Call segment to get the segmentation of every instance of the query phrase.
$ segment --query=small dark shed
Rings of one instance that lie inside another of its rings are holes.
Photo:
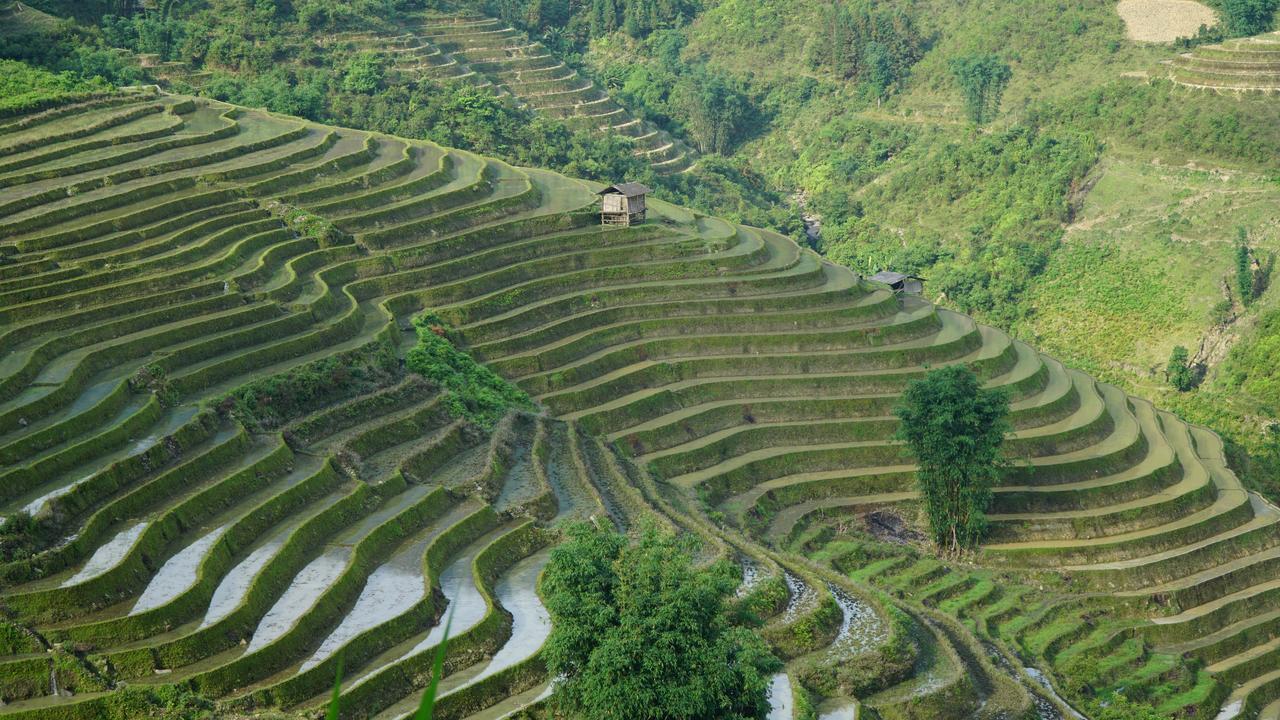
[[[603,225],[616,225],[627,226],[645,221],[646,215],[646,196],[651,190],[641,183],[627,182],[609,186],[598,192],[602,199],[602,208],[601,217]]]
[[[924,278],[892,271],[882,271],[869,278],[871,281],[886,284],[895,292],[902,293],[921,294],[923,289]]]

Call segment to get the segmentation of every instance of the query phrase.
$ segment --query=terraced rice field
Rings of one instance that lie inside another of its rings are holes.
[[[1221,44],[1196,47],[1192,52],[1179,55],[1172,62],[1172,79],[1184,85],[1206,89],[1273,93],[1280,90],[1280,31],[1262,35],[1225,41]]]
[[[0,4],[0,36],[18,35],[29,32],[49,31],[57,26],[58,19],[16,1]]]
[[[479,15],[454,15],[426,14],[406,25],[404,34],[395,37],[367,34],[341,35],[335,42],[391,54],[395,71],[405,79],[422,78],[468,82],[511,96],[535,111],[598,131],[618,134],[634,143],[636,154],[644,158],[659,174],[685,172],[694,166],[697,156],[691,148],[645,121],[634,117],[590,79],[580,75],[542,45],[497,19]]]
[[[128,706],[130,687],[182,684],[217,700],[226,712],[317,710],[343,660],[343,717],[400,718],[422,693],[445,607],[457,608],[439,718],[503,718],[540,704],[550,688],[538,651],[549,629],[536,584],[561,520],[594,517],[627,529],[648,518],[703,539],[706,558],[729,558],[745,568],[741,596],[762,614],[762,633],[788,667],[775,682],[775,716],[814,693],[822,718],[1075,717],[1051,689],[1089,673],[1090,688],[1121,686],[1171,712],[1280,717],[1276,598],[1280,590],[1280,512],[1240,487],[1214,435],[1089,378],[972,319],[870,283],[775,234],[653,202],[650,223],[626,229],[600,228],[590,184],[421,142],[334,128],[192,98],[141,94],[95,99],[0,125],[0,512],[31,514],[57,534],[47,546],[4,563],[0,717],[92,719]],[[972,566],[946,566],[903,545],[863,542],[850,528],[912,513],[912,465],[893,440],[892,406],[906,383],[945,363],[964,363],[1013,397],[1013,468],[997,494],[991,540]],[[542,413],[510,413],[488,432],[452,415],[446,394],[401,369],[415,315],[437,312],[468,351],[536,397]],[[278,388],[315,377],[327,393],[290,402]]]

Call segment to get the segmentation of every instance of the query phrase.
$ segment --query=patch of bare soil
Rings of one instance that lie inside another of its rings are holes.
[[[1171,42],[1178,38],[1195,35],[1201,25],[1214,26],[1218,21],[1212,8],[1194,0],[1121,0],[1116,9],[1126,24],[1128,37],[1134,41],[1162,43]]]
[[[867,513],[863,518],[866,525],[866,531],[879,541],[900,545],[917,544],[922,542],[926,539],[924,535],[914,529],[901,517],[893,512],[885,510],[878,510]]]

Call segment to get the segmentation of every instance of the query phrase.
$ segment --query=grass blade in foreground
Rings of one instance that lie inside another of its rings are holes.
[[[435,698],[442,673],[453,616],[456,609],[456,603],[450,610],[446,623],[442,639],[437,649],[435,658],[433,662],[432,679],[424,695],[420,706],[415,716],[415,720],[430,720],[433,713]]]
[[[326,716],[326,720],[338,720],[339,715],[342,675],[342,659],[340,655],[337,662],[335,682],[331,700]]]
[[[436,692],[442,676],[443,664],[446,652],[455,606],[451,608],[447,618],[444,632],[433,662],[432,679],[424,695],[420,706],[415,716],[415,720],[430,720],[433,710]],[[331,700],[326,715],[326,720],[337,720],[340,716],[341,685],[342,679],[342,661],[339,657],[336,672],[335,682]]]

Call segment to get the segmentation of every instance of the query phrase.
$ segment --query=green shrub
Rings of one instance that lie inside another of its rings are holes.
[[[1190,391],[1195,385],[1195,374],[1189,362],[1187,349],[1180,345],[1173,348],[1166,368],[1166,375],[1170,384],[1181,392]]]
[[[528,395],[454,345],[442,320],[437,314],[428,312],[414,319],[419,343],[408,352],[406,363],[408,369],[421,375],[449,393],[445,401],[450,412],[455,418],[466,419],[485,429],[491,429],[508,410],[515,408],[533,410],[535,405]]]
[[[761,717],[767,709],[768,675],[780,666],[755,633],[729,624],[725,606],[739,581],[735,569],[724,562],[705,570],[695,567],[692,544],[648,527],[633,544],[625,536],[581,523],[568,529],[568,541],[554,550],[542,580],[553,626],[543,651],[550,675],[561,677],[554,700],[571,717],[630,718],[634,717],[747,718]]]
[[[1090,703],[1089,716],[1095,720],[1168,720],[1167,716],[1160,714],[1149,706],[1129,700],[1122,694],[1115,694],[1108,697],[1095,699]]]
[[[280,217],[291,230],[300,237],[309,238],[317,241],[319,247],[323,248],[353,242],[351,236],[338,228],[333,222],[302,209],[277,201],[272,201],[266,205],[266,209],[274,215]]]
[[[0,527],[0,562],[7,563],[28,559],[36,553],[57,541],[60,536],[60,530],[50,518],[35,519],[25,512],[21,511],[8,516]],[[4,628],[0,625],[0,647],[3,647]]]
[[[164,368],[158,364],[152,364],[141,367],[129,380],[128,384],[130,389],[135,392],[152,392],[164,407],[174,407],[178,402],[177,391],[169,384],[167,375]]]
[[[68,100],[87,93],[103,93],[111,90],[111,86],[100,78],[82,80],[70,72],[55,73],[11,60],[0,60],[0,117],[8,116],[47,108],[63,100]]]
[[[353,350],[325,357],[271,376],[248,382],[222,398],[218,403],[219,409],[230,414],[250,429],[277,428],[297,417],[331,403],[388,385],[399,376],[399,362],[392,337],[385,337]]]
[[[344,70],[342,85],[343,89],[352,92],[372,95],[383,87],[385,68],[384,60],[376,54],[371,52],[362,52],[349,60]]]
[[[14,655],[43,652],[44,648],[35,634],[7,620],[0,620],[0,655]]]

